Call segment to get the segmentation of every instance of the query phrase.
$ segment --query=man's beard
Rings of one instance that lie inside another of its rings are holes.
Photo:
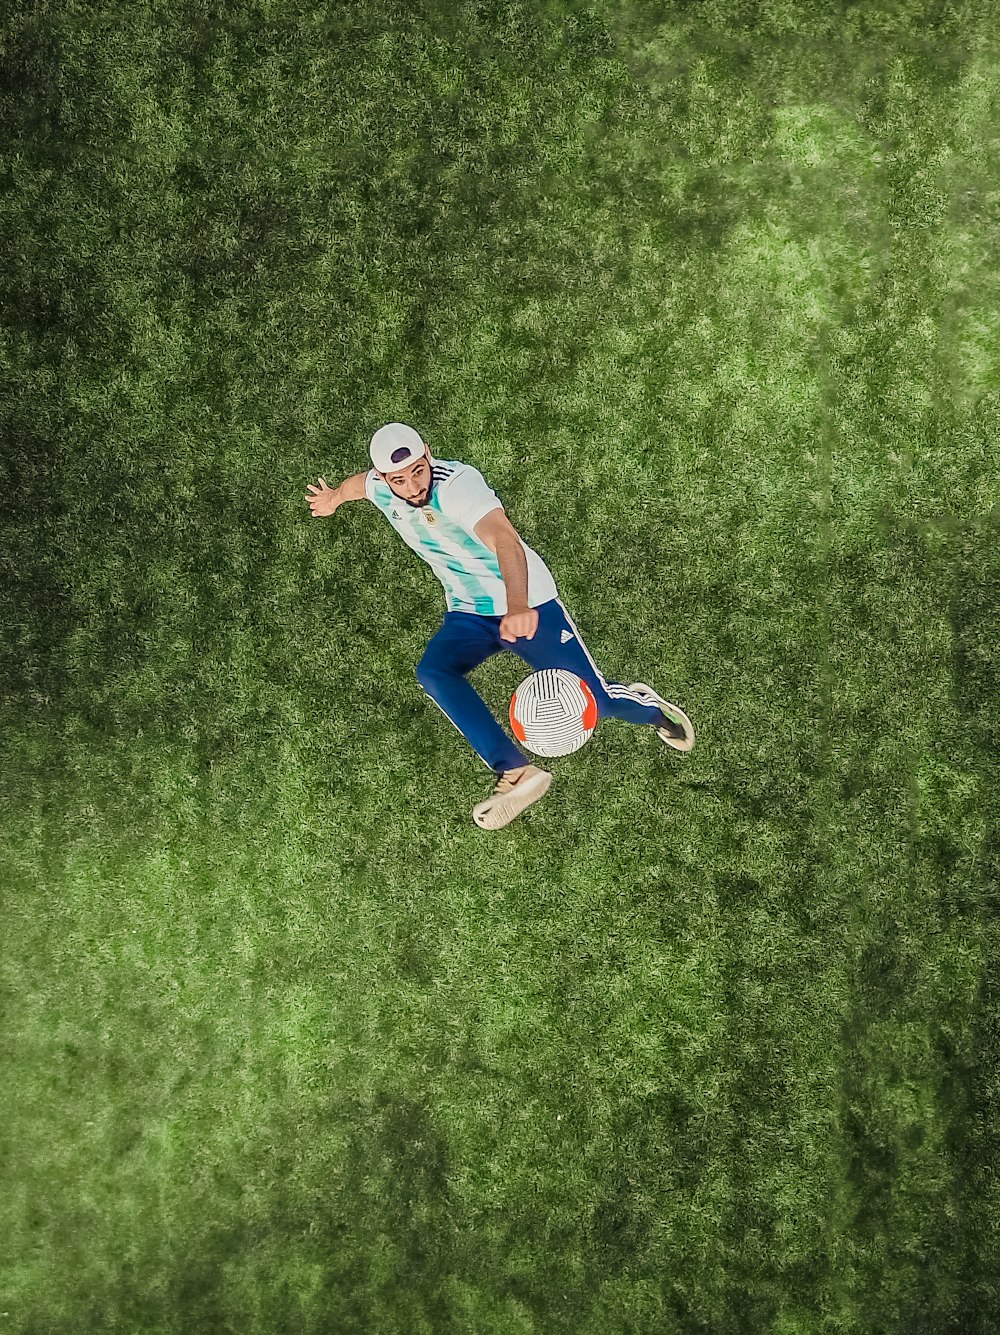
[[[412,501],[407,498],[404,498],[406,504],[413,508],[421,508],[429,503],[433,489],[433,482],[431,482],[428,487],[427,495],[418,501]]]

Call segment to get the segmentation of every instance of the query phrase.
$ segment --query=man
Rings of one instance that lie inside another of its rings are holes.
[[[332,515],[342,502],[367,498],[381,511],[404,540],[431,567],[445,589],[447,606],[443,624],[432,638],[416,670],[419,684],[499,778],[492,795],[473,809],[474,823],[485,829],[502,828],[549,789],[553,774],[532,764],[509,739],[466,675],[507,644],[534,669],[563,668],[586,680],[598,704],[599,714],[655,727],[662,741],[680,752],[692,750],[695,730],[685,712],[641,682],[628,686],[604,680],[561,601],[549,568],[515,531],[499,499],[476,468],[457,461],[435,460],[415,428],[394,422],[377,429],[370,441],[371,470],[348,478],[334,490],[320,477],[318,486],[308,485],[306,497],[314,517]]]

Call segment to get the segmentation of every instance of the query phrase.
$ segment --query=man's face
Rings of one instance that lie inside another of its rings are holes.
[[[402,470],[390,472],[382,475],[395,495],[413,508],[423,506],[428,501],[433,481],[429,460],[425,452],[424,456]]]

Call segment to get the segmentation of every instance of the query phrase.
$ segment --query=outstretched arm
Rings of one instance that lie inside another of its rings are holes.
[[[319,486],[308,484],[306,497],[311,509],[313,517],[325,517],[333,514],[340,505],[346,501],[360,500],[365,498],[365,481],[367,473],[363,472],[347,478],[335,489],[331,489],[323,478],[319,478]]]

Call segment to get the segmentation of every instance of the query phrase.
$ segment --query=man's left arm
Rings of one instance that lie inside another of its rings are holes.
[[[497,507],[484,516],[474,527],[474,535],[496,555],[507,594],[508,610],[517,612],[528,609],[528,574],[526,557],[520,537],[502,508]]]
[[[512,628],[501,623],[501,634],[503,638],[533,637],[538,623],[538,612],[528,606],[528,573],[526,557],[520,537],[502,509],[498,508],[488,513],[474,528],[475,535],[495,553],[507,594],[507,612],[504,617],[518,617],[512,637],[503,633],[508,630]]]
[[[502,578],[506,589],[508,613],[528,610],[528,573],[526,557],[520,539],[516,537],[503,536],[497,541],[496,554]]]

